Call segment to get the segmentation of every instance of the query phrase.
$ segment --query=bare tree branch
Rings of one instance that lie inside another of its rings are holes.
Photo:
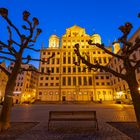
[[[10,53],[14,55],[15,56],[17,52],[16,51],[14,48],[15,47],[10,47],[4,43],[5,42],[0,41],[1,47],[8,49]]]
[[[51,60],[50,59],[54,57],[55,55],[55,53],[53,53],[50,57],[46,58],[46,60],[39,59],[31,58],[31,56],[29,55],[26,57],[21,59],[24,60],[28,60],[25,62],[21,62],[24,64],[28,64],[30,60],[31,61],[37,61],[47,63]]]
[[[14,62],[16,61],[14,59],[3,56],[0,56],[0,58],[7,60]]]
[[[32,50],[36,52],[41,52],[39,51],[41,50],[37,49],[27,46],[26,49]]]
[[[8,77],[10,74],[10,72],[2,66],[0,64],[0,68]]]
[[[0,49],[0,53],[5,54],[6,54],[10,55],[15,56],[9,52],[1,51]]]
[[[109,72],[113,74],[114,76],[119,77],[123,79],[126,79],[126,76],[123,74],[121,74],[115,71],[108,66],[103,66],[98,63],[94,64],[92,64],[82,56],[81,55],[79,51],[79,44],[76,44],[75,47],[77,49],[74,50],[76,54],[79,58],[81,61],[82,59],[82,63],[83,63],[88,66],[88,67],[92,69],[93,68],[97,69],[101,69],[107,72]]]
[[[104,44],[94,43],[92,43],[92,40],[89,40],[88,44],[89,42],[89,45],[94,45],[99,48],[103,50],[108,54],[112,56],[116,57],[120,59],[124,59],[124,57],[117,54],[115,54],[111,52],[107,49],[105,48]]]
[[[15,30],[20,37],[21,37],[21,34],[17,27],[12,23],[8,17],[5,17],[5,19],[10,26],[15,29]]]

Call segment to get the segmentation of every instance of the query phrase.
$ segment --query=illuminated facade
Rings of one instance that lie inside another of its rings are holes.
[[[104,101],[113,100],[113,96],[112,87],[110,83],[110,74],[106,72],[101,71],[95,72],[87,70],[87,68],[84,72],[83,69],[84,65],[82,63],[81,67],[75,66],[74,63],[77,59],[77,58],[74,52],[74,45],[77,43],[81,44],[80,45],[80,51],[83,55],[87,54],[90,56],[90,60],[93,64],[97,61],[102,64],[104,65],[108,64],[109,60],[112,59],[110,55],[106,54],[100,49],[96,47],[91,46],[88,44],[88,40],[91,39],[96,43],[101,43],[101,37],[97,34],[95,34],[91,36],[87,34],[86,35],[85,29],[75,25],[71,27],[66,29],[66,33],[61,37],[61,39],[55,35],[50,36],[49,43],[49,47],[47,48],[42,48],[40,53],[40,57],[45,60],[45,58],[49,57],[52,53],[56,53],[54,58],[50,60],[49,64],[44,63],[40,62],[39,70],[43,72],[47,72],[47,69],[51,69],[52,73],[52,74],[48,76],[44,75],[39,75],[38,90],[37,99],[40,99],[42,101],[97,101],[101,99]],[[112,52],[112,48],[107,48]]]
[[[2,102],[4,98],[6,85],[8,80],[8,76],[0,69],[0,102]],[[0,65],[4,67],[6,70],[6,66],[4,62],[0,62]]]
[[[110,78],[113,89],[114,94],[114,98],[116,99],[120,99],[124,102],[129,103],[131,99],[130,91],[129,90],[128,86],[126,82],[120,78],[114,77],[116,76],[111,75],[111,78]],[[113,57],[112,58],[109,64],[111,67],[112,68],[117,71],[120,71],[121,70],[123,66],[122,61],[117,59],[118,58]],[[138,37],[140,37],[140,27],[131,37],[129,40],[129,42],[135,42],[135,39]],[[138,51],[134,51],[130,57],[135,60],[140,59],[140,48],[138,49],[136,50]],[[140,69],[139,67],[136,71],[137,79],[140,84]],[[120,52],[121,54],[121,49],[119,49],[115,52],[119,54]],[[117,43],[117,48],[119,48],[118,45]],[[123,71],[122,72],[123,74]]]
[[[38,81],[38,73],[37,73],[33,71],[22,71],[22,72],[18,74],[16,81],[15,89],[14,90],[13,94],[14,94],[13,98],[13,102],[16,103],[32,102],[34,102],[36,98],[37,83]],[[29,67],[33,67],[32,65],[26,64],[27,65],[22,65],[23,68],[28,69]],[[9,65],[9,71],[11,71],[13,67],[14,63],[11,63],[10,67]]]

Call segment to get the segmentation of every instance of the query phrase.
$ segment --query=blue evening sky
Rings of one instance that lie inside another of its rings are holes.
[[[140,0],[0,0],[0,7],[5,7],[9,9],[9,16],[15,24],[19,27],[23,24],[22,19],[22,11],[26,10],[30,11],[32,17],[36,17],[39,19],[40,23],[39,27],[44,31],[42,33],[39,37],[36,43],[35,47],[40,48],[43,41],[46,48],[48,45],[48,40],[50,35],[55,33],[60,37],[65,33],[65,29],[74,25],[75,24],[82,27],[86,29],[87,34],[92,35],[93,33],[97,33],[101,35],[102,41],[105,45],[109,45],[109,42],[117,38],[121,35],[118,27],[128,21],[132,23],[134,27],[132,33],[139,27],[140,23],[140,19],[137,18],[137,15],[140,11]],[[0,16],[0,40],[4,41],[8,38],[6,33],[7,31],[5,27],[5,23]],[[32,56],[38,58],[39,58],[39,53],[33,53]],[[33,63],[37,66],[38,66],[38,63]]]

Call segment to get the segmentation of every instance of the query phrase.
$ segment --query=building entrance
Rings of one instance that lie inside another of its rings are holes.
[[[62,96],[62,101],[66,101],[66,96]]]

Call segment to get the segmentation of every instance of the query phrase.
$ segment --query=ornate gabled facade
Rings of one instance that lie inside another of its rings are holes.
[[[49,44],[48,48],[42,48],[40,53],[40,57],[45,60],[47,57],[51,56],[52,53],[56,53],[54,58],[50,60],[49,64],[43,63],[41,61],[39,68],[40,71],[45,72],[48,70],[46,69],[51,69],[52,72],[50,76],[42,75],[39,76],[38,89],[38,94],[37,98],[41,100],[42,101],[97,101],[101,99],[104,101],[113,100],[113,96],[112,87],[110,83],[110,74],[106,72],[102,71],[95,72],[87,70],[83,71],[84,66],[83,64],[79,67],[75,66],[74,63],[77,59],[77,58],[74,52],[74,45],[77,43],[81,44],[80,45],[80,50],[83,55],[88,55],[90,56],[90,60],[93,64],[97,61],[102,64],[104,65],[108,64],[111,57],[110,55],[104,53],[104,51],[96,47],[91,46],[88,44],[88,40],[90,39],[94,40],[95,43],[101,43],[101,39],[100,35],[96,34],[95,34],[91,36],[87,34],[86,35],[85,29],[80,27],[76,25],[66,29],[66,33],[60,38],[55,35],[52,35],[49,40]],[[110,49],[112,52],[111,48],[107,48]]]

